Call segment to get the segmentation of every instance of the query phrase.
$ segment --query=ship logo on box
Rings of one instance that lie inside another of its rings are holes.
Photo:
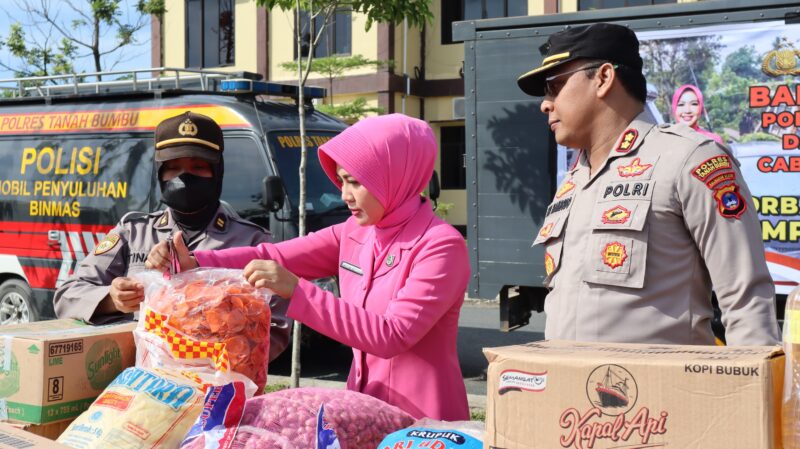
[[[532,373],[516,370],[506,370],[501,373],[499,378],[498,393],[502,395],[511,391],[527,391],[538,392],[542,391],[546,388],[547,378],[547,372],[537,373]]]
[[[587,380],[586,387],[587,395],[591,403],[602,411],[603,415],[614,416],[626,413],[633,408],[638,398],[638,387],[631,373],[621,366],[608,364],[599,366],[592,371]]]

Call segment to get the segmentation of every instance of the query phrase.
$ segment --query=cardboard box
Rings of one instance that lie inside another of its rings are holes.
[[[52,440],[56,440],[69,426],[74,420],[74,418],[70,419],[47,424],[34,424],[15,422],[10,422],[4,423],[33,434]]]
[[[781,447],[780,414],[784,356],[780,347],[734,347],[647,345],[543,341],[523,345],[483,349],[490,363],[488,371],[485,448],[519,449],[588,448],[707,448],[776,449]]]
[[[0,423],[0,449],[70,449],[69,447],[44,438],[14,427],[6,423]]]
[[[0,419],[37,424],[45,424],[76,417],[83,412],[113,379],[124,369],[135,364],[135,349],[132,332],[136,323],[129,323],[101,326],[92,326],[76,320],[54,320],[0,327]]]

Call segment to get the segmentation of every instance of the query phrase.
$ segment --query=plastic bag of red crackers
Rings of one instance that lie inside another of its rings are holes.
[[[134,277],[145,285],[145,298],[140,312],[139,323],[134,333],[137,347],[137,367],[188,370],[198,373],[206,383],[217,385],[239,380],[249,384],[248,397],[254,391],[260,393],[266,384],[271,316],[269,305],[271,295],[268,290],[254,288],[247,283],[240,270],[209,268],[199,268],[174,275],[169,279],[154,271],[137,273]]]

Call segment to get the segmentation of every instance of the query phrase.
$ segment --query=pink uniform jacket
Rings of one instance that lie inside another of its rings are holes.
[[[336,340],[353,347],[354,357],[347,384],[348,389],[367,394],[399,407],[418,419],[424,416],[442,420],[468,420],[469,416],[466,393],[457,355],[458,318],[469,276],[467,250],[462,236],[450,226],[434,215],[426,200],[391,242],[385,260],[373,261],[372,240],[373,226],[360,227],[353,218],[305,237],[279,243],[229,249],[220,251],[196,251],[194,255],[201,266],[218,266],[242,268],[253,259],[272,259],[302,278],[290,299],[289,316]],[[341,298],[319,288],[307,280],[339,275]]]

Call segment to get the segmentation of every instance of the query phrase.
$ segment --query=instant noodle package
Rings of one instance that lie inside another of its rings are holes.
[[[240,270],[222,269],[198,269],[174,275],[168,280],[153,271],[135,275],[146,285],[144,305],[135,334],[137,345],[137,366],[187,369],[197,372],[202,378],[215,377],[210,383],[215,385],[241,379],[237,373],[254,382],[259,393],[266,386],[271,314],[269,306],[270,294],[265,290],[256,289],[247,283]]]
[[[58,442],[79,449],[176,449],[202,409],[204,397],[201,386],[187,376],[160,370],[151,370],[135,367],[124,370],[87,409],[58,437]]]

